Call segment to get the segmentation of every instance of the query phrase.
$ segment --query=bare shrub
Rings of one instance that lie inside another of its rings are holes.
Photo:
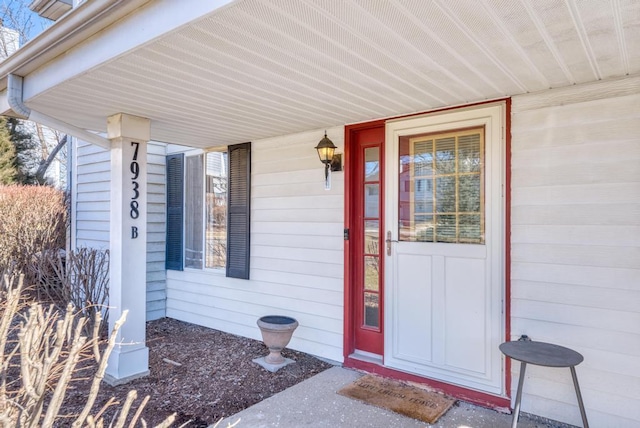
[[[94,358],[98,365],[84,409],[75,418],[70,426],[75,427],[85,426],[94,427],[106,425],[103,416],[106,408],[117,404],[112,400],[96,413],[92,411],[106,368],[108,358],[115,344],[116,335],[126,316],[126,310],[116,323],[104,350],[100,353],[98,331],[100,324],[99,312],[92,335],[88,337],[81,333],[87,317],[75,315],[73,306],[69,305],[63,314],[51,306],[45,308],[37,303],[31,303],[26,309],[21,306],[21,296],[23,289],[23,277],[18,282],[5,276],[1,281],[0,302],[0,426],[31,427],[50,427],[60,422],[65,395],[80,360],[89,357]],[[137,395],[135,391],[131,391],[121,406],[117,418],[108,425],[122,428],[129,418],[129,427],[135,426],[148,397],[143,400],[138,409],[130,418],[129,414]],[[176,416],[171,416],[159,426],[170,426]],[[141,420],[142,426],[147,425]]]
[[[51,250],[44,251],[38,255],[30,267],[39,285],[38,290],[51,300],[65,305],[71,303],[77,308],[81,308],[82,315],[88,319],[85,328],[85,333],[90,334],[94,327],[93,320],[98,313],[102,314],[104,324],[108,324],[108,313],[109,251],[89,248],[81,248],[65,253],[61,251]]]
[[[25,273],[27,284],[33,284],[32,272],[27,269],[29,265],[40,252],[53,249],[59,250],[65,248],[66,230],[66,214],[65,197],[63,193],[50,187],[40,186],[25,186],[14,185],[10,186],[0,186],[0,271]]]

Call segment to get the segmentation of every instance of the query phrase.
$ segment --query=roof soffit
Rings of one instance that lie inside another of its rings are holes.
[[[386,2],[313,0],[297,2],[282,0],[239,0],[138,45],[115,57],[101,60],[71,79],[62,79],[44,90],[30,92],[27,105],[89,129],[104,130],[107,116],[121,112],[152,118],[152,138],[200,147],[238,142],[335,125],[421,111],[599,80],[609,77],[640,73],[640,2],[540,2],[496,0],[465,1],[461,0],[395,0]],[[129,26],[143,24],[144,9],[130,16]],[[61,76],[80,63],[71,63],[59,69]],[[88,41],[84,49],[99,46],[100,40]],[[164,5],[154,5],[160,17]],[[43,82],[47,79],[34,73],[33,78]]]

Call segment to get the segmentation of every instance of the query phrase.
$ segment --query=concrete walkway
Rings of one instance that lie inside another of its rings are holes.
[[[430,427],[453,428],[492,428],[511,427],[511,415],[507,415],[459,401],[432,426],[419,421],[336,394],[338,390],[360,377],[362,373],[339,367],[333,367],[222,421],[217,428],[226,428],[228,424],[240,420],[236,427],[247,428],[279,427],[283,428],[316,427],[338,428],[343,427],[397,428]],[[553,425],[533,420],[525,415],[521,414],[518,428],[539,428],[566,427],[566,425]]]

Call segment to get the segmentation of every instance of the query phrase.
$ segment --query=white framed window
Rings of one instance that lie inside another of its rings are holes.
[[[225,270],[227,276],[248,279],[249,275],[250,199],[250,143],[229,146],[226,150],[222,149],[192,156],[174,155],[167,156],[167,240],[166,263],[167,269],[182,270],[183,268]]]

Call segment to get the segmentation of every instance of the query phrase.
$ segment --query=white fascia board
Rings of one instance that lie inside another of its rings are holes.
[[[193,21],[212,13],[239,0],[216,0],[212,1],[192,0],[159,0],[150,3],[105,29],[100,33],[83,43],[77,45],[52,61],[43,65],[28,75],[24,76],[24,100],[27,104],[30,99],[50,89],[75,76],[83,74],[100,65],[113,60],[162,36],[188,24]]]
[[[62,17],[58,21],[30,40],[13,54],[0,63],[1,90],[7,85],[6,76],[11,73],[22,77],[27,75],[46,63],[55,59],[101,30],[121,18],[150,0],[93,0],[83,2]]]

